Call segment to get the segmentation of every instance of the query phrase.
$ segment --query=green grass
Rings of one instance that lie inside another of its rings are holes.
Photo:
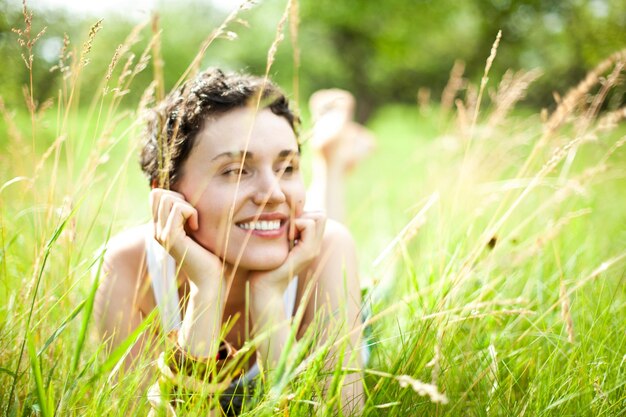
[[[368,124],[378,135],[378,149],[352,173],[347,189],[348,223],[357,241],[363,282],[377,282],[371,289],[373,353],[364,376],[367,398],[363,415],[510,416],[620,416],[626,413],[626,163],[623,126],[601,131],[595,113],[585,116],[587,97],[597,97],[598,90],[590,90],[569,113],[569,119],[547,136],[539,114],[514,113],[490,128],[489,119],[499,107],[487,100],[475,125],[462,123],[462,115],[440,109],[435,103],[428,107],[390,106],[379,111]],[[77,102],[66,108],[53,107],[36,119],[32,135],[30,114],[22,109],[9,109],[22,138],[10,134],[6,121],[0,122],[0,376],[0,411],[7,415],[144,415],[149,411],[141,378],[154,367],[146,355],[130,373],[118,366],[136,337],[153,326],[152,316],[124,343],[108,356],[104,354],[91,315],[103,245],[112,234],[149,218],[148,187],[136,164],[138,126],[134,103],[115,103],[112,94],[97,98],[105,109],[111,104],[113,118],[89,112]],[[320,401],[320,380],[327,345],[315,351],[301,375],[292,374],[306,353],[299,341],[249,403],[245,415],[312,415],[311,401]],[[402,384],[404,375],[436,386],[449,400],[443,405]],[[318,414],[333,413],[343,371],[337,368],[328,375],[334,381],[317,408]],[[374,261],[429,200],[430,204],[417,225],[375,266]],[[574,143],[569,152],[559,154],[558,148]],[[125,111],[130,114],[116,122],[115,116]],[[588,120],[586,129],[575,124]],[[54,147],[56,137],[66,137]]]

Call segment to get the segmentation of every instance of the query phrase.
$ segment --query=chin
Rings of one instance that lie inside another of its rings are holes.
[[[267,271],[276,269],[282,265],[288,257],[288,250],[257,251],[247,250],[243,255],[240,262],[239,267],[247,270],[256,271]]]

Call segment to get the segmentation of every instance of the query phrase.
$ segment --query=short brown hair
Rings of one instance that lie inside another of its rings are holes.
[[[261,94],[262,106],[270,109],[273,113],[286,119],[297,135],[299,120],[291,110],[287,99],[281,90],[273,83],[263,78],[246,74],[226,73],[218,69],[208,69],[170,93],[149,115],[144,135],[144,143],[140,156],[141,169],[147,176],[152,186],[167,187],[176,184],[182,174],[182,166],[193,148],[197,134],[208,116],[222,114],[230,110],[251,105],[253,100]]]

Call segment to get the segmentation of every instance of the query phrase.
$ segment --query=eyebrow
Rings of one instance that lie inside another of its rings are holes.
[[[284,150],[280,152],[279,151],[278,157],[281,158],[292,158],[301,156],[299,151],[289,150]]]
[[[212,159],[212,162],[222,158],[237,159],[242,159],[245,153],[246,159],[254,159],[254,153],[250,152],[238,151],[231,151],[225,152],[219,154]],[[284,158],[300,156],[300,151],[291,150],[287,149],[288,150],[283,150],[279,152],[278,157],[280,158]]]

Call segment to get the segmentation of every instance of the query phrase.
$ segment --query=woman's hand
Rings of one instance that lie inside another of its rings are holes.
[[[317,211],[313,212],[306,212],[300,217],[292,220],[289,229],[289,239],[294,245],[283,264],[274,270],[266,271],[252,271],[249,278],[252,300],[260,298],[275,295],[282,295],[293,278],[304,270],[314,261],[321,251],[321,246],[325,228],[326,218],[324,212]]]
[[[272,329],[270,333],[260,339],[257,346],[257,353],[264,364],[271,368],[277,364],[286,344],[290,329],[289,319],[285,314],[283,295],[290,281],[313,263],[320,253],[325,229],[326,217],[322,212],[307,212],[299,218],[292,220],[289,229],[289,240],[295,244],[283,264],[274,270],[266,271],[252,271],[249,276],[250,292],[250,311],[253,324],[253,334],[258,335],[267,330]]]
[[[150,195],[155,231],[155,238],[175,259],[190,280],[190,293],[181,328],[178,334],[178,344],[198,356],[213,356],[217,348],[222,321],[225,284],[221,278],[223,262],[220,258],[203,247],[190,237],[187,230],[198,230],[198,214],[195,208],[187,202],[182,194],[158,188],[152,190]]]
[[[150,201],[153,215],[154,227],[154,237],[172,256],[183,269],[193,284],[202,287],[208,284],[219,282],[218,278],[222,272],[222,260],[189,237],[188,231],[198,230],[198,214],[196,209],[186,200],[182,194],[173,191],[157,188],[153,188],[150,194]]]

